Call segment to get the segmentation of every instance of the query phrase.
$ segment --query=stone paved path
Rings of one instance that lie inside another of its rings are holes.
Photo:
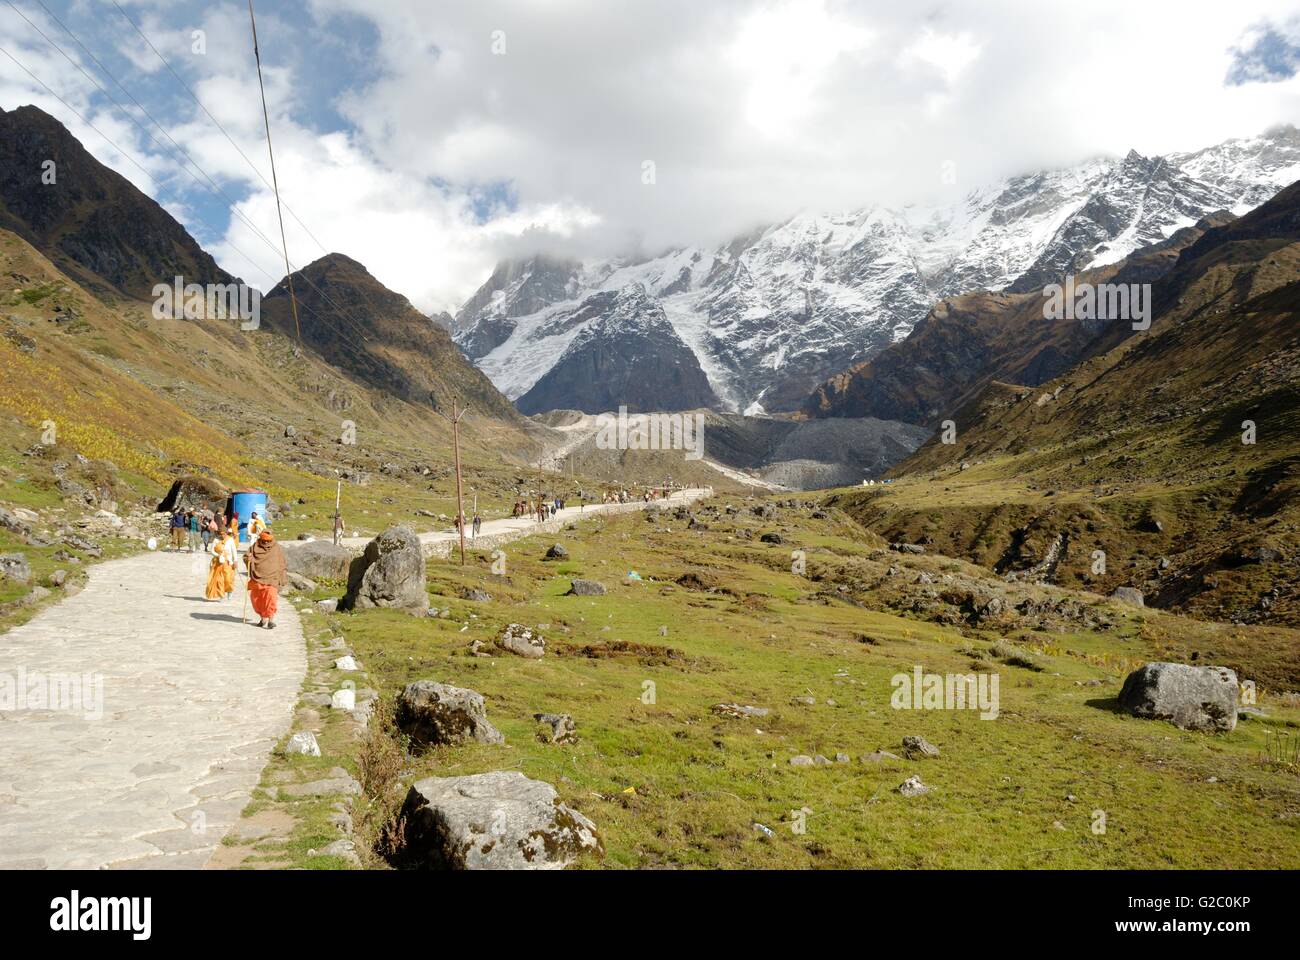
[[[555,516],[542,523],[531,517],[507,517],[483,522],[478,538],[472,538],[467,527],[466,548],[486,549],[541,532],[556,532],[569,523],[600,514],[626,513],[656,507],[679,507],[713,495],[711,487],[674,491],[667,499],[653,500],[648,503],[638,499],[625,504],[587,504],[584,508],[580,506],[567,507],[557,512]],[[420,533],[419,538],[426,554],[446,556],[459,545],[459,536],[453,525],[450,529]],[[372,537],[341,537],[341,544],[360,551],[369,543]]]
[[[0,685],[25,679],[29,688],[36,673],[101,677],[100,711],[92,695],[73,709],[4,709],[12,704],[0,703],[0,868],[200,868],[245,806],[277,739],[288,730],[306,668],[305,645],[296,610],[282,600],[276,630],[261,630],[241,624],[243,577],[232,601],[210,603],[203,599],[207,559],[182,553],[157,552],[91,566],[86,589],[0,637]],[[77,685],[93,695],[94,681]]]

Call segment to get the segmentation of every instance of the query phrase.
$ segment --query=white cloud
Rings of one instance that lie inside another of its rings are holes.
[[[591,254],[716,242],[802,209],[841,209],[958,194],[998,177],[1134,148],[1147,154],[1194,149],[1300,117],[1300,77],[1264,84],[1224,85],[1235,56],[1261,22],[1292,22],[1300,0],[1095,1],[1071,5],[1000,0],[919,8],[883,0],[533,0],[428,4],[427,0],[305,0],[309,13],[266,2],[258,6],[269,99],[283,197],[327,248],[347,253],[425,310],[454,307],[485,279],[498,256],[545,244]],[[161,2],[136,18],[166,51],[187,50],[194,26],[207,30],[208,55],[183,60],[201,97],[266,177],[269,173],[243,5],[227,2],[206,7],[193,24]],[[272,194],[205,117],[193,110],[172,132],[240,202],[237,208],[279,244]],[[216,252],[228,268],[259,284],[281,276],[277,255],[237,219]],[[160,177],[177,177],[174,164],[145,152],[126,119],[95,109],[92,117]],[[333,105],[346,124],[323,120],[317,93],[307,85],[313,69],[338,70],[348,87]],[[93,101],[70,69],[25,41],[20,48],[78,104]],[[0,96],[7,105],[44,99],[0,56]],[[322,254],[319,246],[286,215],[292,259],[301,265]],[[359,62],[354,19],[369,19],[380,39],[372,62]],[[139,183],[142,177],[74,121],[73,128],[90,149]],[[11,17],[0,7],[0,37],[9,42]],[[641,181],[645,162],[655,163],[655,184]],[[504,35],[505,55],[493,52],[496,31]],[[242,262],[235,246],[252,256],[261,269]],[[501,202],[503,182],[516,208]],[[149,70],[139,49],[131,58]]]

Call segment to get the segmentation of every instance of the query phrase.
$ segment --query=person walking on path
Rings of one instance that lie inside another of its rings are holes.
[[[255,542],[262,532],[267,529],[267,525],[257,512],[253,510],[247,528],[248,538],[251,543]]]
[[[480,516],[476,513],[475,513],[472,520],[472,537],[476,539],[480,531],[482,521]]]
[[[253,608],[260,618],[257,626],[269,629],[275,628],[274,618],[278,608],[278,592],[286,582],[287,564],[284,552],[270,531],[264,529],[250,547],[245,556],[248,578],[247,588]]]
[[[340,514],[336,513],[334,520],[333,534],[335,547],[339,545],[344,533],[344,521]]]
[[[236,577],[236,566],[238,559],[236,540],[227,528],[216,542],[212,543],[211,552],[213,556],[205,595],[208,600],[228,599],[233,595]]]
[[[173,549],[178,551],[184,546],[184,524],[185,520],[183,510],[177,509],[172,514],[169,524],[171,544]]]
[[[197,511],[190,511],[187,517],[188,543],[188,550],[191,554],[200,548],[200,533],[201,517]]]

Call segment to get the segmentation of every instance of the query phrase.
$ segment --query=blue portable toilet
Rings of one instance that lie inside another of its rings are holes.
[[[265,491],[257,490],[239,490],[233,492],[231,508],[239,517],[239,543],[243,544],[248,542],[247,524],[255,510],[263,520],[267,523],[267,495]]]

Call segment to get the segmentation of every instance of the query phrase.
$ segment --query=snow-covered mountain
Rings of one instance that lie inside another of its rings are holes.
[[[1245,213],[1300,177],[1300,131],[1289,125],[1255,138],[1230,141],[1198,152],[1148,158],[1131,151],[1125,158],[1094,159],[1071,168],[1015,177],[971,192],[960,202],[946,206],[869,207],[840,215],[802,214],[714,249],[684,248],[647,260],[566,261],[542,256],[501,264],[455,318],[455,339],[501,391],[531,409],[584,406],[600,364],[604,399],[628,396],[638,404],[677,410],[701,402],[696,366],[723,408],[751,412],[794,410],[821,381],[907,336],[936,300],[976,289],[1029,291],[1068,273],[1114,262],[1217,210]],[[640,323],[648,328],[637,349],[644,361],[651,346],[666,353],[658,368],[595,361],[610,356]]]

